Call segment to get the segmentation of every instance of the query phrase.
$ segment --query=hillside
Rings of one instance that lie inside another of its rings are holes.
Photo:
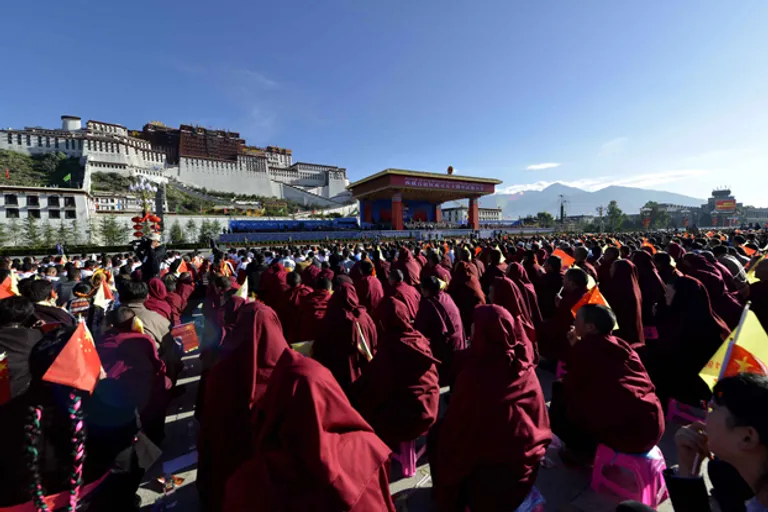
[[[616,186],[611,186],[592,192],[556,183],[540,191],[529,191],[512,194],[497,194],[481,198],[480,203],[482,207],[501,207],[505,218],[515,218],[535,215],[539,212],[547,212],[558,216],[560,205],[560,194],[565,199],[567,215],[595,214],[597,206],[607,206],[611,200],[616,200],[620,208],[627,214],[636,214],[649,201],[697,207],[706,202],[705,200],[671,192]]]
[[[80,165],[78,158],[69,158],[63,153],[51,153],[43,155],[29,156],[6,150],[0,150],[0,184],[14,186],[29,186],[44,187],[48,186],[69,187],[74,187],[78,188],[82,186],[84,175],[84,170]],[[70,180],[64,180],[68,175]]]

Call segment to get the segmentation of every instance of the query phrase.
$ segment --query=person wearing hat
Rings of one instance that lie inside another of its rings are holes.
[[[151,279],[160,275],[160,266],[165,257],[166,250],[162,243],[162,236],[158,233],[152,233],[142,241],[136,252],[139,258],[142,263],[141,268],[141,277],[143,281],[147,282]]]

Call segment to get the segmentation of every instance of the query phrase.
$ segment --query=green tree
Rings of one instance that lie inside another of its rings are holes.
[[[178,221],[174,221],[171,227],[170,232],[170,239],[171,243],[180,243],[184,242],[184,232],[181,226]]]
[[[185,229],[184,237],[185,241],[192,242],[197,238],[198,238],[197,233],[198,235],[198,229],[193,219],[189,219],[186,224]]]
[[[38,226],[37,221],[34,217],[28,216],[24,228],[23,239],[26,246],[33,247],[39,247],[41,243],[40,231]]]
[[[81,245],[83,242],[83,238],[79,223],[75,218],[71,223],[71,231],[69,236],[67,239],[70,244],[75,245]]]
[[[7,244],[10,238],[6,230],[6,228],[5,224],[0,223],[0,246],[3,246]]]
[[[8,224],[8,230],[9,242],[14,246],[18,246],[23,239],[20,224],[17,218],[12,218]]]
[[[102,243],[109,246],[114,245],[119,245],[123,241],[124,233],[115,216],[111,215],[102,218],[100,229],[100,232]]]
[[[650,210],[650,223],[648,227],[658,229],[667,228],[670,223],[670,217],[666,210],[662,209],[657,202],[650,201],[645,204],[644,209]]]
[[[60,220],[59,225],[57,231],[57,242],[64,244],[69,244],[71,240],[71,231],[68,229],[63,220]]]
[[[554,217],[548,212],[539,212],[536,216],[536,220],[540,227],[552,227],[554,224]]]
[[[47,249],[55,247],[56,241],[56,234],[53,227],[49,221],[43,222],[41,233],[42,242],[43,246]]]
[[[626,219],[626,217],[622,210],[618,206],[617,201],[611,200],[608,205],[606,214],[608,222],[608,227],[609,231],[618,231]]]
[[[99,242],[100,229],[95,218],[92,217],[89,221],[86,227],[85,232],[85,242],[89,245],[97,245]]]
[[[207,243],[208,238],[210,230],[210,223],[207,219],[203,219],[200,225],[199,231],[198,242],[201,243]]]
[[[218,237],[222,232],[223,228],[221,224],[218,220],[216,220],[211,223],[211,238],[218,239]]]

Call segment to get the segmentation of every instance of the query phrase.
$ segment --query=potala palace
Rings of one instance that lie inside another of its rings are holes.
[[[146,124],[141,131],[131,130],[121,125],[91,120],[82,125],[81,117],[61,115],[61,128],[26,127],[22,129],[0,129],[0,148],[28,155],[56,152],[79,158],[85,172],[81,188],[90,191],[90,177],[93,172],[110,172],[128,176],[142,176],[159,183],[173,182],[213,191],[278,198],[324,207],[332,207],[348,201],[346,169],[334,166],[298,162],[294,163],[291,150],[272,146],[262,147],[248,146],[237,132],[207,129],[184,124],[175,129],[156,122]]]

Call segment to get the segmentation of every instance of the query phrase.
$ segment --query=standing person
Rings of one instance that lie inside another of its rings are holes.
[[[441,385],[450,385],[455,374],[453,360],[454,353],[466,349],[466,337],[459,310],[451,297],[446,293],[440,290],[440,285],[436,277],[433,276],[422,281],[421,286],[422,297],[413,327],[423,334],[429,341],[431,352],[440,362],[438,369]]]
[[[700,372],[730,334],[730,329],[712,309],[707,291],[701,283],[693,278],[685,276],[677,279],[667,285],[665,305],[659,308],[657,316],[658,340],[647,344],[647,350],[641,353],[645,365],[657,389],[657,393],[664,404],[669,397],[686,404],[698,406],[702,400],[709,400],[710,390],[699,376]]]
[[[369,314],[359,303],[356,292],[349,278],[337,278],[337,286],[328,303],[328,308],[320,330],[316,335],[313,351],[313,357],[329,369],[344,390],[348,392],[353,382],[358,378],[369,363],[371,357],[376,354],[377,340],[377,333],[375,325]]]
[[[628,343],[635,349],[644,345],[645,341],[642,318],[642,305],[643,301],[636,266],[629,260],[619,260],[614,262],[611,271],[611,277],[610,286],[600,289],[617,318],[618,326],[617,336]]]
[[[219,352],[219,359],[206,374],[205,383],[201,385],[202,407],[198,445],[199,460],[197,486],[203,508],[207,511],[227,510],[223,505],[227,481],[240,465],[250,457],[252,450],[251,441],[255,432],[252,427],[253,410],[265,394],[270,377],[283,352],[289,351],[278,317],[272,309],[262,303],[254,302],[243,307],[232,336],[225,339]]]
[[[377,435],[390,447],[399,447],[399,443],[413,440],[427,432],[437,419],[440,395],[440,390],[436,365],[437,361],[433,356],[427,339],[412,327],[406,305],[395,298],[388,298],[382,303],[379,316],[379,336],[376,354],[357,380],[352,384],[350,401],[372,427]]]
[[[440,510],[516,510],[533,488],[540,463],[552,438],[543,392],[535,372],[533,348],[507,311],[496,305],[480,305],[474,311],[473,334],[467,360],[456,380],[448,409],[444,417],[430,432],[428,439],[428,452],[436,502]]]
[[[153,233],[137,247],[136,253],[139,259],[142,263],[141,268],[141,275],[143,280],[147,282],[151,279],[159,276],[160,272],[160,266],[166,255],[166,248],[162,244],[162,236],[158,233]]]
[[[323,327],[323,323],[332,293],[332,284],[330,280],[326,278],[318,278],[313,291],[307,295],[301,298],[298,311],[297,328],[294,342],[309,341],[315,340],[317,336]]]
[[[586,463],[592,460],[599,444],[605,445],[617,452],[636,454],[645,454],[657,444],[665,430],[664,414],[653,385],[638,355],[626,341],[611,334],[617,317],[605,306],[588,304],[578,310],[574,328],[569,335],[571,347],[567,361],[568,371],[562,381],[554,382],[550,413],[553,432],[566,443],[566,458],[578,463]]]
[[[319,363],[287,349],[282,355],[275,367],[265,394],[257,406],[254,429],[257,434],[248,458],[228,481],[224,510],[230,512],[251,511],[256,503],[263,510],[299,511],[395,512],[390,493],[388,475],[390,451],[364,419],[353,409],[344,393],[330,372]]]
[[[291,272],[287,275],[286,282],[289,288],[283,292],[277,311],[283,330],[284,335],[288,343],[294,343],[301,340],[296,339],[299,326],[297,322],[299,313],[300,304],[303,298],[312,293],[313,289],[303,284],[300,274],[296,272]]]
[[[75,268],[74,265],[68,264],[66,273],[67,275],[67,280],[59,280],[56,285],[57,301],[57,306],[66,306],[73,297],[72,292],[74,288],[81,280],[81,273],[80,269]]]
[[[486,303],[485,296],[481,288],[480,282],[473,271],[473,264],[462,260],[456,264],[447,292],[451,297],[458,308],[460,313],[465,335],[469,338],[475,307]]]
[[[354,283],[360,302],[366,309],[372,315],[384,298],[384,292],[381,283],[376,276],[373,275],[374,269],[372,262],[366,259],[359,262],[359,268],[360,276],[358,280]]]
[[[414,287],[405,282],[402,271],[398,269],[394,269],[390,272],[389,283],[390,296],[400,300],[405,303],[407,307],[412,320],[416,317],[418,310],[420,298],[418,290]]]

